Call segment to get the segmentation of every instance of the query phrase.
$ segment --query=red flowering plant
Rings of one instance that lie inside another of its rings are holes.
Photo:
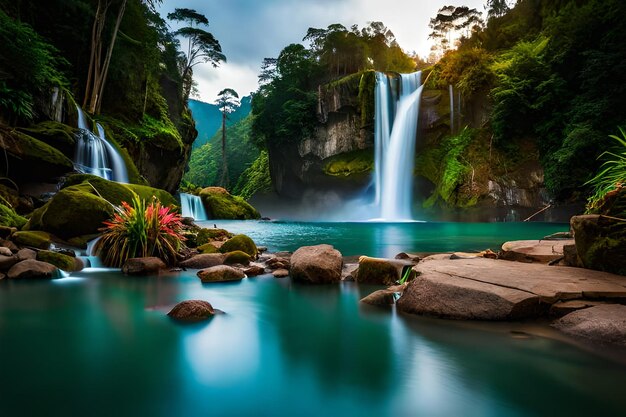
[[[100,256],[104,264],[111,267],[121,267],[128,258],[157,256],[167,264],[173,264],[179,251],[184,247],[184,238],[181,233],[182,229],[181,217],[177,212],[171,211],[170,207],[164,206],[154,197],[151,203],[147,207],[145,201],[135,195],[131,205],[123,201],[121,206],[115,207],[115,213],[112,220],[104,222],[105,227],[100,229],[103,233],[95,248],[96,254]]]

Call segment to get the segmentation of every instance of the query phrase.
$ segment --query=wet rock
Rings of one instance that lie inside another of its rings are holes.
[[[31,249],[26,248],[19,250],[17,253],[17,257],[18,257],[20,261],[30,259],[36,259],[37,257],[37,252]]]
[[[359,266],[355,276],[355,280],[360,283],[374,284],[379,285],[392,285],[401,280],[403,269],[407,266],[413,266],[412,262],[408,261],[366,257],[367,256],[362,256],[359,260]]]
[[[8,248],[13,253],[15,253],[19,251],[19,247],[16,244],[9,240],[6,240],[0,239],[0,246]]]
[[[358,269],[358,264],[354,263],[350,263],[348,264],[344,263],[342,270],[342,274],[341,279],[343,281],[351,282],[355,281],[355,276]]]
[[[277,269],[289,269],[290,267],[290,262],[288,259],[280,257],[275,257],[268,259],[266,262],[267,267],[272,270]]]
[[[361,302],[372,305],[384,306],[393,305],[395,302],[395,292],[391,290],[387,289],[379,290],[372,293],[360,300]]]
[[[18,257],[11,254],[10,256],[2,255],[0,255],[0,270],[7,270],[20,261]]]
[[[246,276],[250,277],[255,276],[261,275],[265,273],[265,269],[261,266],[257,265],[252,265],[242,270]]]
[[[36,259],[43,262],[47,262],[65,271],[72,272],[79,271],[84,268],[84,264],[80,259],[57,252],[44,250],[42,250],[36,253]]]
[[[502,250],[499,258],[505,260],[532,263],[534,262],[547,264],[563,256],[564,253],[563,246],[574,244],[573,239],[565,240],[528,240],[507,242],[502,245]]]
[[[155,257],[142,257],[140,258],[132,258],[127,260],[122,267],[122,272],[127,275],[143,275],[158,274],[162,270],[167,268],[166,264],[159,258]]]
[[[286,269],[278,269],[274,271],[273,271],[272,275],[276,278],[284,278],[289,276],[289,271]]]
[[[191,269],[200,269],[209,268],[214,266],[221,265],[224,261],[224,254],[201,254],[195,256],[180,263],[180,267]]]
[[[257,252],[262,253],[260,252],[265,252],[269,249],[265,246],[257,246]]]
[[[57,272],[57,267],[48,263],[30,259],[18,263],[11,267],[8,272],[7,275],[9,279],[49,279],[54,277]]]
[[[626,306],[615,304],[608,304],[606,305],[600,305],[573,312],[561,318],[553,323],[553,326],[567,334],[588,339],[603,344],[613,344],[626,347]]]
[[[242,270],[225,265],[219,265],[204,269],[197,272],[197,275],[201,280],[204,283],[218,282],[235,281],[245,278],[245,274]]]
[[[5,256],[12,256],[13,254],[11,250],[9,248],[5,247],[0,247],[0,255]]]
[[[49,249],[51,242],[51,238],[50,234],[45,232],[39,231],[21,231],[13,234],[12,238],[15,243],[19,245],[27,246],[36,248],[41,249]]]
[[[209,302],[201,300],[186,300],[177,304],[167,315],[175,319],[185,321],[198,321],[207,319],[213,316],[215,312],[212,306]]]
[[[335,249],[330,245],[324,245],[308,246],[302,247],[295,251],[291,258],[290,276],[296,281],[300,281],[318,284],[339,282],[341,278],[342,264],[342,256],[340,252]]]

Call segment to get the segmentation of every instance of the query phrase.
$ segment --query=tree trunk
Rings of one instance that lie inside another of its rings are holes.
[[[227,163],[226,150],[226,121],[227,115],[224,109],[222,120],[222,173],[220,182],[222,187],[227,188],[229,185],[229,180]]]

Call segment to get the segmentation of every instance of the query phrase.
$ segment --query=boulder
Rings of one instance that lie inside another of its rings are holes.
[[[83,270],[84,266],[83,262],[79,259],[57,252],[45,250],[42,250],[36,253],[36,259],[40,261],[49,263],[65,271],[69,272],[73,272]]]
[[[205,254],[219,253],[219,250],[214,244],[210,243],[206,243],[196,248],[200,253]]]
[[[290,267],[290,262],[288,259],[281,257],[272,257],[266,261],[266,264],[268,268],[273,270],[278,269],[289,269]]]
[[[16,254],[20,261],[26,260],[29,259],[37,259],[37,252],[31,249],[25,248],[24,249],[20,249]]]
[[[16,253],[19,251],[19,247],[16,244],[9,240],[1,239],[0,240],[0,246],[8,248],[12,253]]]
[[[339,282],[341,278],[342,266],[342,257],[341,253],[330,245],[322,244],[323,245],[309,246],[302,247],[295,251],[291,257],[291,262],[290,275],[296,281],[319,284]]]
[[[39,231],[21,231],[13,234],[12,238],[15,243],[22,246],[27,246],[36,248],[41,249],[46,249],[50,247],[51,242],[51,238],[50,234],[45,232]]]
[[[626,347],[626,306],[615,304],[607,304],[605,305],[599,305],[570,313],[561,318],[553,323],[553,326],[567,334],[588,339],[601,344],[612,344]]]
[[[514,241],[503,243],[499,258],[506,260],[522,262],[527,262],[549,263],[564,256],[564,246],[574,244],[574,240],[570,239],[560,239],[558,240],[532,240]]]
[[[237,281],[245,278],[244,272],[239,269],[235,268],[225,265],[219,265],[204,269],[197,272],[197,276],[200,278],[203,283],[223,282],[230,281]]]
[[[157,274],[161,271],[167,268],[166,264],[158,257],[142,257],[138,258],[131,258],[126,261],[122,267],[122,272],[127,275],[146,275]]]
[[[175,319],[185,321],[199,321],[207,319],[213,316],[215,312],[212,306],[209,302],[201,300],[186,300],[177,304],[167,315]]]
[[[2,232],[0,236],[4,238],[8,237],[13,228],[22,228],[26,224],[27,220],[23,217],[19,215],[15,212],[13,208],[8,205],[3,204],[3,200],[0,196],[0,227],[2,227]]]
[[[224,255],[223,263],[229,265],[237,264],[244,265],[250,265],[250,255],[244,252],[240,251],[232,251],[234,252],[229,252]]]
[[[273,271],[272,274],[275,278],[285,278],[289,276],[289,271],[286,269],[277,269]]]
[[[363,256],[359,258],[359,269],[356,271],[355,280],[360,283],[383,285],[393,285],[402,278],[403,268],[408,265],[414,265],[409,261],[403,260],[376,258]]]
[[[0,270],[4,270],[5,271],[9,269],[14,265],[20,261],[19,257],[15,256],[11,254],[11,255],[8,256],[4,255],[0,255]]]
[[[9,279],[47,279],[54,278],[57,272],[57,267],[48,263],[29,259],[18,263],[11,267],[8,272],[7,275]]]
[[[219,187],[207,187],[200,192],[200,196],[206,209],[209,218],[214,219],[229,219],[238,220],[259,219],[261,214],[242,198],[238,196],[231,195],[226,189]]]
[[[180,262],[180,266],[184,268],[193,269],[200,269],[207,268],[223,264],[224,258],[224,254],[200,254],[193,257],[184,261]]]
[[[231,233],[223,229],[215,228],[202,228],[197,232],[196,242],[199,247],[211,242],[220,241],[225,241],[233,237]]]
[[[261,266],[257,265],[252,265],[242,270],[246,276],[250,277],[255,276],[261,275],[265,273],[265,269]]]
[[[359,300],[364,303],[372,305],[385,306],[391,305],[395,304],[395,292],[389,289],[385,289],[381,290],[378,290]]]
[[[9,248],[5,247],[0,247],[0,256],[12,256],[13,254],[11,250]]]
[[[257,248],[255,244],[252,239],[245,235],[240,234],[235,236],[234,236],[225,242],[220,248],[220,252],[224,253],[237,251],[241,251],[246,253],[253,258],[257,258]]]
[[[626,221],[601,215],[584,215],[571,217],[571,226],[574,232],[577,252],[583,266],[586,268],[626,275]]]

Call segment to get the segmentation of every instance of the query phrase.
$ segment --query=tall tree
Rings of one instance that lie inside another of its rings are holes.
[[[215,103],[219,108],[222,113],[222,172],[220,180],[220,185],[225,188],[228,187],[229,179],[226,152],[226,122],[229,114],[235,111],[239,105],[239,97],[236,91],[230,88],[226,88],[218,93],[218,97]]]
[[[99,113],[109,68],[114,47],[117,39],[117,35],[126,9],[127,0],[120,0],[113,31],[106,47],[104,36],[107,20],[107,15],[114,2],[113,0],[98,0],[96,12],[92,29],[89,67],[83,102],[83,107],[93,114]],[[145,0],[145,3],[152,9],[163,0]]]
[[[181,28],[175,32],[176,35],[187,39],[188,45],[187,51],[180,64],[180,69],[183,82],[183,96],[186,101],[191,93],[193,82],[193,67],[201,63],[210,63],[216,68],[220,62],[225,62],[226,58],[222,51],[219,41],[209,32],[199,26],[204,26],[208,27],[209,23],[208,19],[203,15],[192,9],[182,8],[176,8],[174,12],[168,14],[168,19],[181,22],[185,22],[189,25]]]
[[[507,0],[487,0],[486,2],[485,9],[487,10],[487,14],[489,18],[494,17],[499,17],[507,13],[510,9],[509,5]]]

